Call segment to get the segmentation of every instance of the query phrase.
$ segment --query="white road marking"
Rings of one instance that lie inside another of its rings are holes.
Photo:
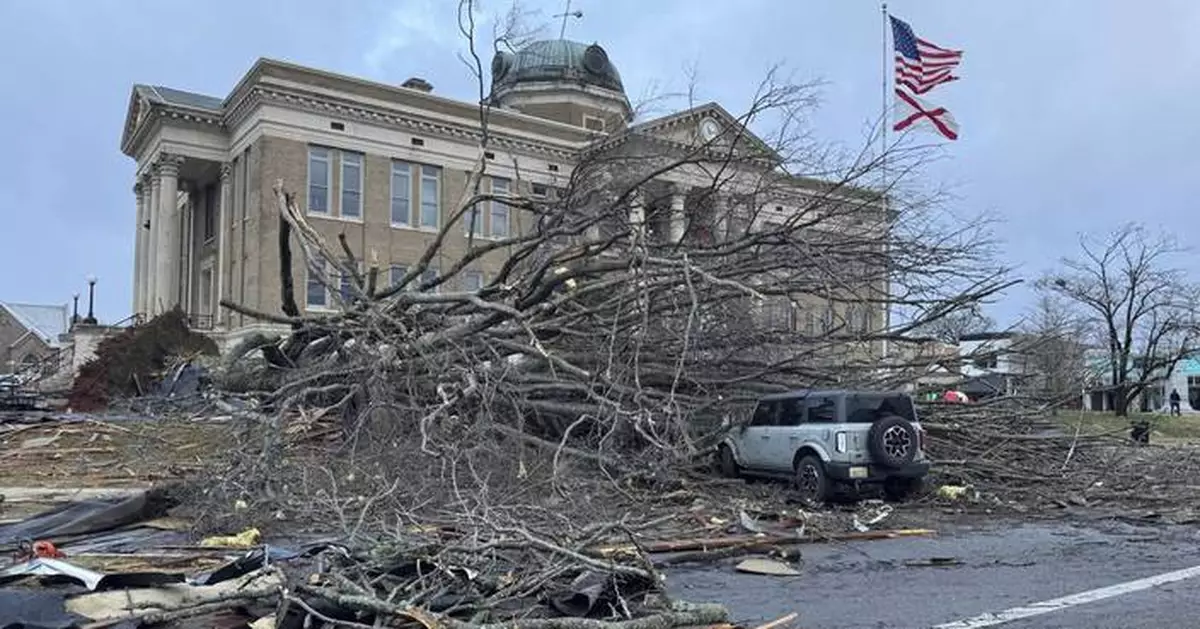
[[[977,629],[1005,624],[1017,620],[1049,613],[1076,606],[1189,579],[1200,576],[1200,566],[1193,567],[1096,589],[998,612],[986,614],[963,620],[937,625],[932,629]]]

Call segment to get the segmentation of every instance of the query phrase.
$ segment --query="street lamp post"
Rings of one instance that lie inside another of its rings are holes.
[[[78,324],[80,320],[78,307],[79,303],[79,298],[80,296],[78,292],[73,293],[73,312],[71,320],[73,324]]]
[[[90,325],[96,325],[97,321],[94,315],[94,289],[97,279],[95,276],[88,276],[87,278],[89,294],[88,311],[87,317],[84,319],[84,323]]]

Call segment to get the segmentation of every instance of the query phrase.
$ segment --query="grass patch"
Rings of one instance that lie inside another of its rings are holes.
[[[1066,432],[1073,433],[1078,427],[1081,434],[1093,435],[1104,434],[1127,434],[1133,421],[1150,421],[1153,436],[1181,440],[1200,440],[1200,414],[1185,414],[1178,416],[1155,413],[1134,413],[1127,417],[1118,417],[1112,414],[1090,411],[1062,411],[1058,416],[1058,420]]]

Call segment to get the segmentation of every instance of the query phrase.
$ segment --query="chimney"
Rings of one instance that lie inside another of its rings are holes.
[[[402,82],[402,87],[416,90],[428,93],[432,91],[433,87],[429,82],[422,78],[418,77],[412,77]]]

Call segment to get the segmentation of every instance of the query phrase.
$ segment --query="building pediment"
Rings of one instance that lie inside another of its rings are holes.
[[[132,88],[121,141],[121,150],[131,157],[136,157],[136,146],[157,117],[166,117],[186,122],[218,126],[222,124],[224,112],[222,99],[205,95],[163,87],[137,84]]]
[[[714,101],[692,108],[631,126],[624,135],[635,135],[667,142],[682,148],[706,148],[718,154],[727,154],[732,149],[733,157],[759,159],[774,164],[782,162],[779,155],[765,142],[743,125],[741,121]]]

